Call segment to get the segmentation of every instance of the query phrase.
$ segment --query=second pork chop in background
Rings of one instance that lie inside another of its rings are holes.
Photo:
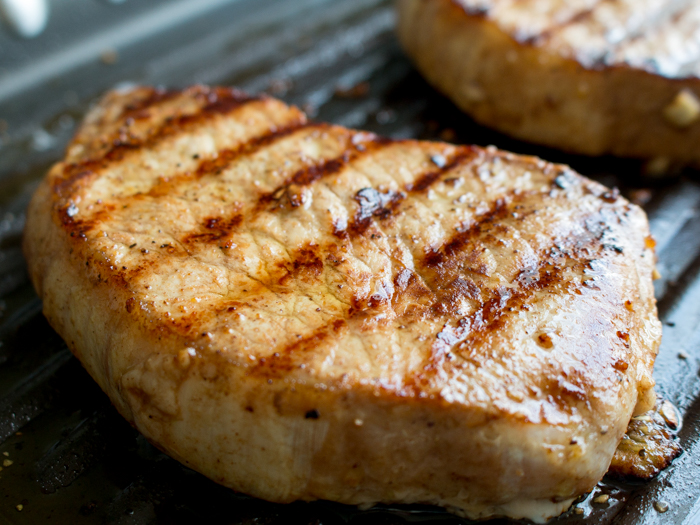
[[[426,78],[477,121],[520,139],[587,155],[611,154],[623,157],[654,159],[659,169],[672,164],[700,166],[700,25],[700,2],[661,0],[626,1],[560,0],[398,0],[399,34],[402,44]]]

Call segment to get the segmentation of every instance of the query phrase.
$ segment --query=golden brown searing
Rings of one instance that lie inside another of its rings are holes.
[[[479,122],[521,139],[588,155],[614,154],[618,156],[655,159],[649,169],[662,171],[674,163],[700,166],[700,15],[699,0],[398,0],[399,34],[402,44],[427,79]]]
[[[670,464],[682,451],[680,444],[675,438],[673,433],[680,429],[681,419],[677,410],[670,402],[657,399],[657,403],[654,409],[632,418],[627,430],[615,452],[607,475],[619,477],[631,477],[650,480]]]
[[[470,517],[501,515],[541,520],[560,513],[603,476],[631,418],[654,405],[652,369],[661,334],[651,282],[655,256],[644,213],[614,192],[573,172],[570,168],[493,149],[383,138],[337,126],[309,122],[301,111],[269,97],[250,97],[232,89],[195,87],[177,93],[144,88],[108,94],[88,116],[62,161],[53,167],[30,204],[24,247],[34,285],[43,300],[45,315],[127,420],[170,455],[225,486],[272,501],[328,499],[351,504],[430,502]]]

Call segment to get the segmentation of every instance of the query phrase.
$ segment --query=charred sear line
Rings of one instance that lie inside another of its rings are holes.
[[[89,218],[77,218],[78,208],[70,202],[64,203],[56,204],[58,216],[64,228],[70,231],[70,236],[79,238],[83,240],[87,240],[86,234],[98,225],[111,219],[116,209],[116,205],[111,203],[104,204],[99,208],[93,212]]]
[[[295,257],[291,263],[291,268],[295,274],[303,272],[311,273],[314,276],[319,276],[323,269],[323,261],[321,257],[317,246],[309,245],[308,246],[299,250],[295,255]]]
[[[497,199],[492,205],[490,210],[477,218],[476,222],[470,225],[466,228],[460,231],[445,244],[439,248],[428,251],[425,257],[424,262],[427,267],[438,267],[466,248],[472,240],[482,235],[487,228],[495,224],[497,221],[505,219],[510,214],[509,201],[513,199],[513,195],[509,195]]]
[[[346,150],[343,154],[338,157],[331,159],[325,159],[315,164],[302,168],[296,172],[281,186],[272,192],[263,195],[259,198],[257,208],[259,210],[271,203],[275,202],[279,203],[286,196],[291,206],[296,207],[303,203],[298,201],[296,196],[299,195],[300,186],[308,186],[321,179],[338,172],[353,158],[353,152]]]
[[[63,175],[54,179],[52,186],[54,195],[60,199],[64,199],[69,197],[74,193],[82,186],[94,179],[98,170],[106,164],[99,161],[87,161],[76,165],[72,165],[64,170]]]
[[[220,150],[214,157],[202,160],[197,167],[194,174],[189,172],[182,173],[166,178],[161,178],[148,190],[147,195],[153,197],[160,197],[170,195],[175,193],[179,185],[189,182],[194,178],[200,179],[208,176],[220,174],[238,159],[244,156],[253,154],[262,149],[308,125],[304,116],[294,120],[283,127],[275,127],[258,136],[251,138],[234,148]]]
[[[290,261],[281,261],[276,265],[283,271],[282,276],[271,283],[273,289],[277,286],[285,287],[296,284],[300,281],[306,281],[313,284],[317,283],[319,278],[323,272],[324,266],[321,248],[315,244],[309,244],[295,251],[291,255],[292,257]]]
[[[605,249],[597,238],[584,232],[564,238],[553,238],[551,246],[540,251],[534,259],[536,264],[521,267],[509,286],[489,287],[469,261],[500,238],[492,233],[509,227],[512,203],[526,199],[529,194],[512,194],[497,200],[486,213],[477,218],[476,222],[457,234],[440,247],[427,253],[424,262],[426,282],[435,293],[435,299],[429,311],[434,318],[450,319],[461,307],[472,313],[463,317],[455,324],[448,321],[437,334],[425,370],[408,382],[416,385],[427,384],[432,375],[439,373],[446,361],[458,357],[479,367],[483,358],[480,348],[489,348],[488,340],[505,328],[508,319],[533,303],[536,296],[546,290],[574,294],[585,284],[571,279],[571,275],[583,275],[590,262],[590,256]],[[572,379],[563,378],[561,382],[549,387],[555,399],[577,399],[583,394]],[[517,205],[519,220],[533,212],[528,205]]]
[[[298,207],[301,203],[298,199],[301,189],[306,186],[310,186],[322,179],[340,172],[347,166],[362,156],[368,154],[388,145],[395,144],[394,140],[373,135],[350,133],[344,138],[345,142],[344,151],[339,155],[330,159],[323,159],[314,164],[299,169],[280,186],[273,191],[261,196],[258,201],[257,210],[260,210],[271,203],[279,203],[283,205],[282,199],[287,195],[287,200],[292,207]],[[314,124],[320,127],[324,125]]]
[[[121,120],[133,119],[137,120],[147,118],[151,115],[147,110],[152,107],[166,101],[181,95],[183,91],[175,90],[169,90],[161,88],[152,88],[147,95],[139,100],[126,105],[123,110],[120,116]]]
[[[291,178],[290,184],[299,185],[310,185],[324,177],[339,172],[345,164],[349,162],[351,158],[351,153],[346,151],[340,157],[321,162],[320,164],[311,166],[307,168],[297,171]]]
[[[482,290],[466,273],[485,274],[486,270],[479,266],[479,256],[487,247],[487,242],[496,242],[496,237],[488,234],[490,230],[507,228],[499,221],[511,216],[509,201],[525,198],[523,194],[504,197],[494,202],[490,210],[478,218],[477,222],[467,229],[460,231],[439,248],[428,252],[419,266],[419,274],[404,268],[394,277],[394,291],[388,293],[391,298],[391,305],[398,316],[427,314],[435,318],[453,314],[465,300],[474,303],[482,300]],[[365,232],[374,217],[384,219],[391,216],[406,195],[402,193],[388,192],[383,194],[366,187],[355,196],[360,205],[353,223],[349,230],[356,235]],[[372,295],[369,299],[355,299],[351,314],[369,315],[371,311],[387,303]],[[520,217],[526,215],[521,212]]]
[[[206,96],[207,103],[202,110],[202,114],[226,114],[242,105],[254,100],[261,100],[265,99],[265,95],[250,95],[244,92],[234,88],[229,88],[217,87],[212,89],[207,88],[203,95]]]
[[[404,316],[415,310],[422,311],[434,304],[436,298],[435,294],[415,272],[407,268],[403,268],[393,279],[394,291],[392,298],[392,307],[398,316]]]
[[[90,159],[65,166],[62,174],[54,183],[54,189],[60,198],[75,191],[75,184],[86,177],[91,173],[107,167],[110,163],[122,160],[129,152],[143,149],[152,148],[164,138],[178,134],[188,128],[217,114],[228,113],[254,100],[260,100],[260,97],[249,96],[237,90],[219,88],[209,91],[205,91],[200,96],[206,96],[206,103],[194,114],[167,117],[161,125],[154,128],[144,137],[136,137],[122,126],[106,152],[99,158]]]
[[[310,334],[303,336],[296,334],[292,336],[296,340],[276,350],[271,356],[260,358],[257,363],[248,370],[248,375],[273,379],[284,377],[297,368],[307,366],[304,362],[307,353],[318,354],[321,345],[330,340],[339,338],[347,328],[347,322],[343,319],[337,318],[318,328]]]
[[[240,157],[252,154],[297,131],[306,127],[311,126],[321,128],[327,126],[324,124],[309,124],[303,115],[282,127],[274,127],[269,130],[260,136],[254,137],[234,148],[219,151],[215,158],[206,159],[201,162],[197,168],[195,173],[198,178],[213,174],[218,175]]]
[[[521,43],[529,45],[541,45],[559,32],[563,30],[568,26],[579,23],[584,22],[593,15],[598,6],[597,4],[592,7],[584,9],[574,14],[570,18],[557,23],[547,28],[540,33],[531,36],[525,39],[521,40]]]
[[[458,150],[451,158],[443,160],[441,156],[438,161],[432,160],[437,165],[438,169],[429,171],[420,175],[411,183],[407,184],[406,189],[408,192],[417,193],[425,191],[442,177],[446,173],[453,170],[474,158],[475,154],[474,148],[464,147]]]
[[[181,242],[184,244],[209,243],[217,243],[229,237],[238,227],[243,221],[243,216],[239,213],[229,217],[211,217],[204,219],[200,231],[189,233],[183,237]],[[231,248],[231,242],[229,238],[220,248]]]
[[[381,220],[385,220],[392,216],[402,200],[406,198],[406,193],[389,190],[382,192],[372,188],[363,188],[357,192],[354,198],[358,205],[353,222],[349,228],[349,232],[354,235],[362,235],[369,227],[373,218]]]
[[[543,254],[541,266],[537,269],[538,279],[532,279],[532,269],[527,270],[529,275],[524,284],[517,280],[520,286],[513,288],[503,286],[493,289],[481,289],[480,293],[485,298],[473,313],[460,319],[453,327],[448,321],[436,335],[428,361],[422,371],[408,382],[419,390],[425,387],[435,375],[442,372],[446,361],[459,360],[479,367],[484,357],[480,352],[488,350],[492,336],[505,328],[508,318],[516,314],[532,303],[536,294],[559,287],[570,290],[571,284],[567,277],[570,271],[582,270],[586,262],[577,260],[572,263],[563,261],[556,265],[551,265]],[[546,389],[556,399],[568,398],[580,399],[583,391],[570,381],[564,380],[548,385]]]

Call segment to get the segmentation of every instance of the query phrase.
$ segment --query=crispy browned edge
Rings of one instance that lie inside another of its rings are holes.
[[[664,110],[683,89],[689,89],[700,98],[700,78],[675,79],[622,65],[587,68],[577,61],[531,42],[520,42],[504,32],[482,12],[469,13],[456,0],[398,0],[398,34],[403,47],[429,82],[448,96],[479,123],[492,127],[520,139],[587,155],[613,154],[618,156],[647,159],[660,157],[684,164],[700,165],[700,120],[683,129],[671,125],[664,117]]]

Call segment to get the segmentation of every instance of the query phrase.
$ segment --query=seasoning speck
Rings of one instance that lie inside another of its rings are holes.
[[[5,459],[3,462],[3,467],[8,467],[12,465],[13,463],[13,461],[8,459]]]
[[[21,512],[23,509],[24,508],[22,504],[18,504],[17,506],[16,504],[16,509]]]
[[[667,502],[663,501],[656,501],[654,504],[654,508],[660,513],[664,513],[668,511],[669,509],[669,505]]]
[[[73,217],[78,214],[78,209],[74,204],[70,204],[66,210],[66,213],[69,217]]]
[[[689,356],[688,355],[688,354],[682,351],[678,353],[678,358],[680,359],[687,360]]]
[[[363,425],[363,420],[358,418],[354,420],[354,422],[355,426],[359,426],[358,427]]]
[[[9,457],[9,452],[5,451],[2,454],[4,455],[2,456]]]

